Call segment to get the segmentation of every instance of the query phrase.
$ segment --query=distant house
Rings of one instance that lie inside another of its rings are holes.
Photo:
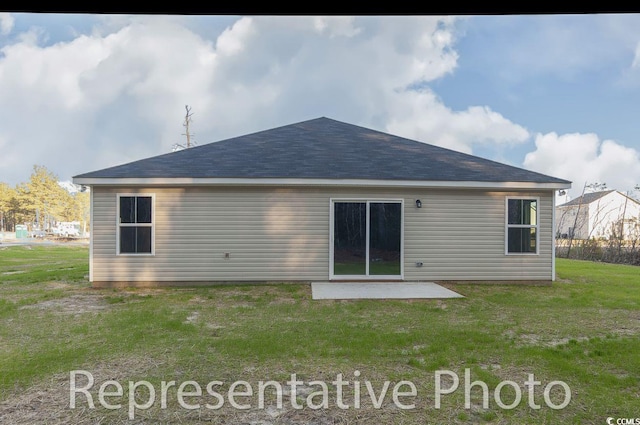
[[[609,190],[586,194],[556,207],[556,236],[562,238],[589,239],[611,238],[629,240],[636,240],[640,238],[640,202],[616,190]]]
[[[95,286],[136,285],[189,285],[216,282],[324,281],[329,280],[548,281],[554,280],[554,191],[571,187],[568,181],[327,118],[319,118],[204,145],[76,176],[73,183],[91,186],[90,278]]]

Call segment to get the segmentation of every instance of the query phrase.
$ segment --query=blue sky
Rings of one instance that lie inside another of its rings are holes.
[[[640,108],[640,14],[361,17],[197,16],[173,16],[0,13],[0,181],[12,184],[27,180],[34,164],[44,165],[64,180],[81,173],[171,151],[173,144],[182,142],[184,107],[188,103],[194,112],[192,129],[199,144],[323,116],[380,130],[572,180],[574,197],[585,183],[606,182],[608,187],[630,192],[640,181],[640,140],[637,126]]]

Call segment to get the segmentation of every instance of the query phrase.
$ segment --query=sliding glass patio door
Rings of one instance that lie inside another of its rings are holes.
[[[330,265],[331,269],[331,278],[393,278],[397,279],[402,277],[402,241],[403,237],[402,200],[333,200],[332,205],[332,248]]]

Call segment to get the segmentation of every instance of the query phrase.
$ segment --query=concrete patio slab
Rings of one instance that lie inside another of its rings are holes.
[[[312,299],[316,300],[327,299],[424,299],[447,298],[459,298],[464,296],[457,293],[432,282],[312,282]]]

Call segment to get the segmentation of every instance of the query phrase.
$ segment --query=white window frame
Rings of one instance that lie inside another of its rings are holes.
[[[116,196],[117,201],[116,204],[116,254],[119,256],[155,256],[155,212],[156,208],[155,203],[155,193],[117,193]],[[151,223],[120,223],[120,201],[122,197],[151,197]],[[120,253],[120,241],[121,227],[151,227],[151,253]]]
[[[505,255],[511,256],[532,255],[539,255],[540,245],[540,212],[541,206],[540,201],[540,197],[532,196],[507,196],[505,199],[505,228],[504,249]],[[527,200],[536,201],[537,210],[536,211],[536,224],[534,225],[509,224],[509,200]],[[536,231],[536,252],[509,252],[508,248],[509,236],[509,228],[534,228]]]
[[[404,198],[330,198],[329,231],[329,280],[383,280],[396,279],[404,280]],[[366,260],[365,275],[334,275],[334,204],[337,202],[357,202],[366,204],[366,254]],[[401,220],[400,224],[401,228],[400,237],[400,275],[369,275],[369,250],[370,230],[369,221],[370,203],[399,203],[401,208]]]

